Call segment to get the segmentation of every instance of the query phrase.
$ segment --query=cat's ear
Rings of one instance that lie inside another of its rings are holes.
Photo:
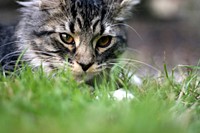
[[[62,4],[65,4],[65,0],[40,0],[41,2],[40,8],[43,9],[48,9],[55,8]]]
[[[37,9],[39,9],[40,4],[41,6],[41,0],[33,0],[29,1],[17,1],[17,3],[25,7],[39,8]]]
[[[45,9],[54,8],[58,6],[62,3],[62,0],[29,0],[31,1],[22,2],[20,1],[16,2],[25,7],[39,9]]]
[[[116,17],[115,19],[121,21],[122,21],[128,18],[129,17],[130,17],[132,11],[134,6],[140,3],[140,0],[121,0],[117,1],[120,2],[118,6]]]

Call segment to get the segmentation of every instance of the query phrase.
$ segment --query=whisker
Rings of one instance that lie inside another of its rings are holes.
[[[16,67],[16,61],[10,61],[8,62],[2,66],[3,71],[4,70],[8,70],[4,68],[6,68],[6,67],[10,68],[8,67],[13,67],[13,69]],[[20,67],[23,65],[18,64],[17,66]],[[10,69],[9,68],[9,70],[10,70]]]
[[[19,56],[21,52],[22,51],[14,51],[16,52],[12,52],[8,54],[7,54],[1,58],[0,63],[4,60],[10,58],[10,57]]]
[[[142,51],[140,51],[136,49],[128,47],[124,48],[125,50],[138,53],[138,54],[142,54]]]
[[[112,25],[111,26],[111,27],[115,26],[120,25],[126,26],[136,33],[137,37],[138,36],[143,42],[144,40],[140,34],[131,26],[127,24],[123,23],[117,23]]]
[[[7,54],[3,57],[1,58],[0,63],[4,61],[5,59],[9,59],[9,58],[13,57],[17,56],[16,57],[23,53],[22,51],[14,51],[16,52],[12,52]],[[56,57],[56,55],[49,53],[45,51],[33,50],[28,50],[31,52],[36,52],[36,54],[43,54],[45,56],[51,56],[51,58],[54,57]],[[30,56],[34,55],[34,53],[24,53],[23,56]],[[33,57],[32,59],[34,59]]]
[[[97,68],[99,72],[104,71],[106,69],[110,68],[110,69],[114,67],[112,66],[117,66],[118,68],[123,69],[123,67],[116,63],[110,63],[112,62],[108,63],[109,62],[105,63],[104,63],[98,66],[98,68]]]
[[[114,66],[114,65],[118,67],[123,70],[125,70],[125,68],[124,68],[118,64],[116,63],[109,63],[109,64]]]
[[[8,45],[20,42],[21,41],[12,41],[14,42],[9,42],[4,44],[0,46],[0,48]]]
[[[137,65],[133,64],[133,62],[130,62],[124,61],[123,64],[121,64],[118,62],[119,63],[113,62],[109,62],[112,63],[117,64],[121,66],[123,68],[128,68],[126,67],[131,65],[131,68],[135,68],[138,69]]]
[[[142,64],[149,67],[154,70],[160,73],[161,71],[155,67],[154,67],[151,65],[141,61],[133,59],[120,58],[118,59],[113,59],[110,61],[114,60],[112,61],[118,61],[127,62],[131,62],[136,63],[134,62],[141,64]]]

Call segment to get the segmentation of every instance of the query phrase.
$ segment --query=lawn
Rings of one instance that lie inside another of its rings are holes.
[[[127,80],[121,81],[124,89],[126,89],[135,95],[135,99],[126,99],[119,101],[107,95],[117,87],[114,80],[118,77],[114,74],[110,75],[111,80],[104,80],[100,83],[95,83],[95,91],[91,93],[91,87],[83,83],[78,83],[77,84],[69,72],[64,73],[60,72],[59,74],[52,76],[47,76],[40,70],[33,72],[28,67],[17,74],[14,73],[8,76],[0,75],[0,133],[85,133],[166,133],[200,133],[200,84],[199,67],[189,67],[190,71],[186,74],[181,82],[176,82],[172,74],[165,69],[161,76],[156,78],[150,77],[143,77],[142,80],[143,81],[142,85],[129,84]]]

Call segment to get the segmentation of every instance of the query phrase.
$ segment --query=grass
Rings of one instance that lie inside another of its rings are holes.
[[[190,66],[190,71],[184,78],[182,82],[175,82],[173,74],[168,73],[166,68],[162,76],[158,78],[144,78],[141,87],[134,84],[128,84],[126,80],[123,82],[124,87],[133,93],[136,99],[131,100],[117,101],[107,96],[110,92],[116,88],[114,79],[118,77],[113,74],[110,76],[113,80],[105,80],[100,84],[96,83],[95,88],[96,89],[92,94],[90,91],[90,87],[83,83],[76,83],[70,73],[61,73],[53,78],[50,78],[44,75],[42,71],[33,72],[29,69],[24,70],[18,75],[0,76],[0,133],[55,133],[122,133],[200,133],[200,86],[199,67],[195,67]],[[100,99],[96,99],[97,95]]]

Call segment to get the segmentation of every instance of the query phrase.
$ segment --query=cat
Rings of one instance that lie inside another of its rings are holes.
[[[83,80],[83,76],[85,81],[89,80],[103,71],[111,68],[116,60],[125,50],[127,46],[127,40],[125,28],[123,24],[128,17],[129,19],[132,10],[135,5],[139,3],[140,0],[32,0],[24,2],[17,2],[23,6],[20,10],[22,14],[19,23],[15,26],[0,26],[0,65],[2,71],[13,71],[17,61],[22,54],[21,60],[26,62],[33,68],[37,68],[41,66],[46,73],[66,68],[70,69],[77,81]]]

